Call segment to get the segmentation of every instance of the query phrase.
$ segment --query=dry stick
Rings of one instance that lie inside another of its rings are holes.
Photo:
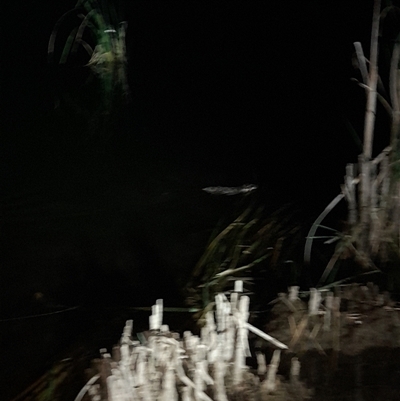
[[[386,222],[387,217],[385,214],[386,210],[382,206],[387,200],[382,198],[387,196],[388,166],[388,155],[391,148],[387,147],[371,162],[371,167],[375,177],[372,177],[371,188],[372,188],[371,195],[371,228],[369,244],[373,255],[376,255],[382,243],[383,228],[387,225]]]
[[[378,55],[378,47],[379,25],[380,16],[381,0],[375,0],[374,6],[372,27],[370,57],[370,65],[368,85],[369,87],[365,120],[364,133],[364,149],[363,154],[366,160],[370,160],[372,153],[372,149],[374,128],[376,108],[376,92],[378,77],[378,69],[377,65]]]
[[[377,99],[379,100],[381,104],[384,108],[391,120],[392,116],[392,109],[390,104],[380,93],[376,92]],[[354,78],[350,79],[355,82],[362,88],[367,90],[367,92],[369,88],[368,85],[366,85],[358,81],[358,80]]]
[[[376,195],[376,199],[375,204],[372,203],[375,209],[373,217],[375,218],[375,223],[371,230],[370,242],[373,256],[379,252],[385,261],[386,255],[385,256],[386,250],[384,245],[385,243],[383,230],[388,228],[388,223],[389,209],[391,204],[388,200],[390,186],[389,161],[389,156],[392,150],[391,146],[388,146],[371,162],[379,171],[372,184],[375,189]]]
[[[306,238],[306,242],[304,254],[304,260],[306,264],[310,264],[311,254],[312,242],[314,238],[316,231],[320,225],[323,220],[336,205],[343,199],[345,195],[341,193],[335,197],[318,217],[315,221],[310,229]]]
[[[368,84],[367,103],[365,117],[364,134],[363,153],[361,158],[360,175],[361,180],[360,197],[360,219],[361,229],[360,248],[361,252],[367,253],[367,245],[368,233],[370,222],[370,186],[371,178],[369,173],[370,161],[372,155],[372,151],[374,128],[376,108],[377,92],[378,70],[377,64],[378,54],[379,21],[380,17],[381,0],[375,0],[374,6],[371,37],[370,64]]]
[[[295,346],[301,337],[308,323],[309,318],[309,314],[305,314],[300,322],[297,326],[294,334],[289,344],[289,349],[293,350]]]
[[[334,253],[324,271],[317,285],[318,288],[325,282],[332,270],[337,261],[342,254],[348,247],[346,245],[342,246],[339,246],[337,250]]]
[[[399,91],[399,87],[400,81],[398,76],[399,72],[398,67],[400,56],[400,45],[397,37],[393,50],[390,71],[390,95],[392,104],[393,112],[391,131],[391,142],[392,152],[391,163],[396,162],[398,158],[399,146],[400,118]],[[397,197],[398,193],[398,177],[394,177],[391,175],[392,179],[395,178],[394,182],[390,183],[394,186],[392,189],[393,198],[390,207],[392,207],[394,217],[399,217],[399,202]],[[398,236],[400,242],[400,233],[399,235],[400,226],[397,220],[393,220],[394,227],[392,229]]]
[[[285,293],[281,293],[278,295],[280,300],[286,305],[291,312],[296,313],[297,311],[297,309],[292,302],[287,297]]]
[[[322,326],[322,323],[318,322],[316,323],[315,323],[311,332],[309,336],[309,338],[312,342],[320,354],[326,356],[326,352],[325,351],[321,345],[317,340],[316,338]]]
[[[366,59],[363,53],[363,51],[362,46],[360,42],[354,42],[353,46],[354,45],[358,62],[358,66],[362,77],[363,83],[366,85],[368,85],[368,72],[366,64]],[[366,93],[368,90],[367,86],[365,87]]]

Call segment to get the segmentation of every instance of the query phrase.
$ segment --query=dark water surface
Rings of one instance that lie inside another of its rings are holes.
[[[12,400],[47,373],[43,391],[52,385],[52,380],[56,380],[59,375],[51,376],[51,372],[54,367],[64,364],[69,376],[64,379],[66,385],[61,384],[62,395],[59,401],[70,401],[76,396],[88,379],[84,371],[91,366],[91,361],[100,356],[99,348],[107,348],[109,352],[119,342],[126,320],[133,319],[133,334],[148,330],[148,321],[151,311],[139,311],[126,308],[86,308],[82,307],[61,312],[49,312],[43,315],[29,318],[4,321],[0,321],[0,345],[2,350],[0,370],[0,399],[6,401]],[[164,323],[169,324],[171,330],[183,333],[184,329],[195,332],[196,328],[191,313],[172,313],[164,312]]]

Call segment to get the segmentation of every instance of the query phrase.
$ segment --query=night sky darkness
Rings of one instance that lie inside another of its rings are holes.
[[[257,184],[265,201],[278,206],[290,201],[305,209],[310,218],[315,218],[339,191],[347,162],[356,162],[359,152],[346,127],[349,121],[361,136],[365,103],[363,91],[349,80],[356,74],[351,64],[354,41],[361,41],[368,55],[373,1],[284,1],[125,1],[123,17],[128,22],[127,41],[132,102],[121,110],[107,129],[92,129],[85,116],[66,107],[54,107],[59,91],[71,90],[89,110],[93,95],[84,83],[89,74],[87,67],[76,65],[62,69],[49,67],[46,60],[48,39],[57,19],[74,5],[74,1],[43,1],[37,2],[9,2],[14,9],[2,17],[3,35],[1,100],[2,104],[0,169],[2,269],[1,307],[10,316],[37,292],[43,292],[56,302],[72,305],[90,300],[134,304],[149,304],[159,295],[174,302],[175,278],[190,272],[217,221],[238,200],[215,198],[200,191],[205,186],[236,186],[248,183]],[[377,130],[377,151],[388,143],[385,132]]]

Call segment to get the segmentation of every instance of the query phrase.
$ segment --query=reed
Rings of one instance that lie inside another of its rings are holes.
[[[326,242],[331,243],[336,242],[336,248],[320,279],[319,285],[325,285],[333,270],[341,260],[352,259],[361,269],[361,274],[370,274],[394,267],[400,260],[400,100],[399,69],[400,51],[400,30],[392,26],[390,30],[384,29],[389,19],[388,16],[398,15],[400,9],[393,5],[381,9],[381,0],[375,0],[372,20],[370,60],[365,57],[361,43],[354,42],[356,64],[362,80],[352,79],[367,93],[362,152],[359,156],[358,163],[347,163],[345,179],[340,192],[315,221],[309,232],[305,249],[304,258],[306,265],[310,263],[313,240],[322,237],[315,235],[318,229],[324,228],[321,223],[336,205],[343,199],[348,203],[347,229],[343,232],[335,231]],[[390,143],[382,150],[374,152],[373,146],[376,117],[384,118],[377,107],[377,101],[381,104],[383,110],[390,120]],[[379,46],[384,47],[390,59],[388,68],[379,57]],[[379,74],[378,66],[388,69],[388,79],[383,79]],[[390,90],[385,91],[385,83]],[[388,282],[389,288],[394,283]],[[397,266],[397,274],[400,274]]]

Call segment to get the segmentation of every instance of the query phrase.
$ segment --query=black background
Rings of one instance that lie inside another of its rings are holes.
[[[207,186],[237,186],[248,183],[258,184],[261,198],[275,207],[288,202],[298,204],[312,221],[340,190],[346,163],[355,162],[360,151],[347,128],[349,121],[361,137],[365,104],[364,92],[349,80],[358,73],[352,67],[353,42],[361,41],[368,55],[373,2],[352,1],[339,4],[334,1],[272,2],[268,1],[135,1],[118,3],[122,18],[128,22],[127,41],[131,102],[105,130],[96,131],[83,115],[57,105],[57,92],[72,88],[80,100],[91,104],[91,95],[84,83],[89,74],[88,68],[77,64],[62,69],[47,65],[47,43],[55,23],[62,14],[74,6],[74,1],[41,1],[37,2],[13,2],[8,15],[3,15],[2,77],[1,96],[2,105],[0,173],[2,210],[1,220],[2,306],[7,315],[14,315],[37,292],[43,292],[56,302],[69,305],[88,302],[145,304],[160,296],[177,302],[179,288],[200,255],[217,220],[237,202],[236,198],[211,197],[200,190]],[[377,151],[388,144],[388,133],[378,127],[376,134]]]

